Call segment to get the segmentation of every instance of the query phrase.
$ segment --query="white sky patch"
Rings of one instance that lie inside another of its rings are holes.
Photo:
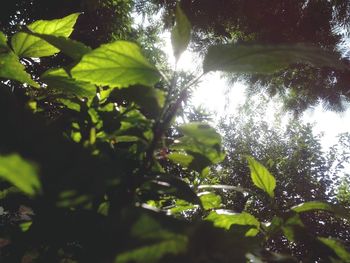
[[[222,78],[220,72],[213,72],[204,75],[193,94],[192,101],[195,106],[202,106],[212,113],[215,119],[236,113],[237,107],[243,104],[246,98],[245,93],[246,88],[244,83],[238,82],[229,88],[226,79]],[[323,137],[321,141],[322,147],[326,150],[337,142],[337,134],[345,132],[350,132],[350,109],[343,113],[337,113],[323,110],[322,106],[318,106],[314,109],[305,111],[302,119],[304,123],[310,123],[314,124],[314,130],[315,134],[323,133]],[[187,50],[181,56],[177,64],[177,70],[181,70],[193,73],[196,75],[200,75],[202,71],[202,59],[197,55]],[[161,33],[165,43],[163,50],[167,53],[169,63],[174,69],[175,63],[171,42],[170,31]],[[266,118],[272,122],[274,121],[274,116],[277,107],[272,105],[268,106]],[[136,19],[136,24],[144,26],[148,24],[147,17],[143,19],[139,15]],[[160,13],[155,16],[155,20],[160,19]],[[343,47],[346,43],[348,48],[350,42],[344,42]]]

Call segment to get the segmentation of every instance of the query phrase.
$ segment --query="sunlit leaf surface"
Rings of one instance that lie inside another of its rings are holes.
[[[44,40],[38,37],[23,32],[19,32],[14,35],[11,40],[11,43],[15,53],[21,57],[41,57],[50,56],[60,51],[58,49],[51,45]],[[79,13],[75,13],[60,19],[48,20],[39,20],[27,26],[32,31],[36,33],[43,34],[48,34],[65,37],[69,37],[73,30],[73,28],[80,14]]]
[[[103,45],[84,56],[79,64],[74,67],[71,72],[74,78],[81,81],[86,81],[94,84],[115,87],[125,87],[136,84],[141,84],[147,86],[152,86],[160,79],[160,75],[156,68],[147,61],[141,53],[140,49],[137,44],[125,41],[117,41],[112,43]]]

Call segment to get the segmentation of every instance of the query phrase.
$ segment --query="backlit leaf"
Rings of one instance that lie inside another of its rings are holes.
[[[211,127],[207,124],[203,123],[190,123],[181,126],[177,129],[183,134],[174,144],[170,146],[170,149],[173,150],[173,153],[177,153],[177,155],[170,155],[170,159],[176,163],[180,163],[186,167],[200,172],[209,165],[219,163],[226,157],[221,146],[221,136]],[[192,160],[189,164],[189,158],[185,159],[185,155],[188,155],[192,157]]]
[[[274,190],[276,186],[276,181],[275,179],[265,167],[260,163],[249,156],[247,156],[248,164],[251,173],[251,177],[254,184],[255,185],[259,188],[266,192],[270,197],[274,197]]]
[[[185,153],[181,153],[175,152],[168,155],[167,156],[168,159],[175,163],[177,163],[184,167],[188,167],[193,160],[194,159],[193,156],[189,155]]]
[[[15,186],[20,190],[29,195],[32,196],[41,190],[41,186],[40,182],[38,178],[38,173],[37,169],[34,165],[27,161],[17,154],[12,154],[8,155],[0,155],[0,178],[1,178],[11,183]]]
[[[221,205],[221,198],[220,196],[210,192],[204,192],[199,194],[200,199],[205,210],[213,209],[215,208],[219,208]]]
[[[74,78],[81,81],[85,81],[99,85],[115,87],[127,87],[136,84],[141,84],[147,86],[152,86],[159,80],[160,75],[156,68],[149,63],[141,53],[139,46],[134,43],[125,41],[117,41],[112,43],[103,45],[100,47],[85,55],[82,59],[71,71]]]
[[[39,87],[39,86],[36,82],[32,80],[30,75],[25,71],[25,67],[21,64],[18,58],[12,51],[7,51],[9,52],[0,53],[0,78],[9,79],[18,81],[22,83],[26,83],[34,87]]]
[[[45,72],[40,78],[48,85],[48,87],[69,95],[73,95],[90,99],[96,95],[96,86],[87,82],[79,81],[72,79],[68,74],[62,67],[57,69],[51,69]]]
[[[115,262],[118,263],[126,263],[130,262],[141,263],[153,263],[158,261],[164,256],[168,254],[173,254],[175,255],[185,251],[187,245],[187,241],[186,237],[179,235],[174,235],[171,239],[167,239],[150,245],[141,247],[118,255]]]
[[[16,54],[21,57],[41,57],[50,56],[60,51],[58,49],[39,37],[31,35],[27,33],[23,32],[18,32],[12,37],[11,42],[13,48]],[[48,20],[39,20],[27,26],[33,32],[41,34],[46,34],[65,37],[69,37],[72,32],[77,19],[80,14],[79,13],[75,13],[60,19]]]
[[[333,250],[338,257],[343,261],[341,262],[350,262],[350,253],[349,251],[341,242],[334,239],[326,238],[322,237],[318,237],[318,241],[319,240]]]
[[[223,211],[218,210],[216,211],[212,211],[206,218],[206,220],[213,222],[213,224],[217,227],[228,229],[230,229],[232,225],[243,225],[252,226],[253,229],[250,229],[246,234],[246,236],[255,236],[258,232],[259,227],[260,229],[260,223],[254,216],[250,214],[245,212],[241,213],[230,213]]]
[[[61,51],[61,52],[75,60],[80,60],[82,56],[92,51],[92,49],[84,44],[80,42],[73,40],[63,36],[59,36],[44,34],[40,34],[32,32],[33,33],[29,33],[30,35],[38,37],[44,40]]]
[[[1,31],[0,32],[0,52],[7,51],[8,49],[7,42],[7,38],[5,34]]]
[[[183,51],[186,50],[187,47],[190,41],[191,35],[191,25],[188,19],[181,8],[179,4],[176,6],[175,21],[175,25],[171,33],[171,40],[173,48],[175,58],[178,60]]]
[[[291,208],[291,210],[292,210],[298,213],[321,210],[331,212],[338,216],[345,218],[349,218],[350,220],[350,212],[342,206],[338,205],[331,204],[319,201],[310,201],[298,205]]]
[[[204,60],[203,68],[204,72],[215,71],[217,70],[238,73],[254,73],[269,74],[283,69],[292,64],[301,63],[310,64],[315,67],[332,67],[345,70],[346,66],[340,62],[337,55],[333,53],[320,48],[300,44],[294,45],[275,45],[271,46],[267,45],[249,45],[223,44],[219,45],[210,46]]]

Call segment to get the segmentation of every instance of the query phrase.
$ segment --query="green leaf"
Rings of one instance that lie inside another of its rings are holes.
[[[227,229],[227,230],[231,228],[232,225],[243,225],[252,226],[253,229],[250,229],[247,233],[246,231],[246,236],[255,236],[258,232],[260,227],[260,223],[254,216],[250,214],[245,212],[241,213],[228,213],[222,212],[222,214],[220,210],[216,211],[212,211],[205,219],[214,223],[214,226]]]
[[[22,83],[26,83],[34,87],[39,87],[39,86],[36,82],[32,80],[30,75],[25,71],[25,67],[21,64],[18,58],[12,51],[9,51],[4,53],[0,53],[0,78],[9,79],[18,81]]]
[[[195,206],[186,201],[180,199],[176,199],[178,200],[175,200],[175,206],[170,209],[170,213],[173,215],[175,214],[179,214],[188,210],[191,210],[195,208]]]
[[[163,189],[164,187],[163,193],[169,192],[169,194],[172,194],[179,198],[194,204],[198,204],[201,205],[201,201],[200,200],[196,194],[185,181],[175,176],[168,175],[164,174],[157,176],[151,180],[152,183],[162,187]]]
[[[239,192],[244,193],[250,193],[250,191],[249,190],[238,186],[224,185],[200,185],[199,184],[198,189],[217,189],[226,190],[230,191],[230,190]]]
[[[187,246],[187,237],[180,235],[175,235],[170,239],[166,239],[162,241],[156,243],[152,245],[145,246],[123,253],[118,255],[115,262],[118,263],[127,263],[131,262],[140,263],[152,263],[156,262],[166,255],[171,254],[175,255],[185,251]]]
[[[165,99],[164,92],[158,89],[151,87],[138,85],[134,85],[124,89],[114,89],[110,95],[108,101],[112,102],[129,101],[135,102],[138,105],[149,115],[154,118],[159,115],[164,105]],[[139,95],[142,94],[142,96]]]
[[[167,154],[167,158],[173,162],[179,164],[184,167],[188,167],[191,163],[193,161],[194,157],[185,153],[181,153],[176,152],[172,153],[171,152],[168,156]]]
[[[350,212],[342,206],[338,205],[331,204],[319,201],[310,201],[298,205],[291,208],[291,210],[292,210],[298,213],[321,210],[331,212],[338,216],[350,219]]]
[[[272,199],[274,196],[274,190],[276,186],[276,181],[275,179],[265,167],[260,163],[249,156],[247,156],[248,164],[249,168],[251,172],[251,177],[254,184],[259,188],[266,192]]]
[[[0,155],[0,177],[8,181],[18,188],[18,189],[31,196],[34,196],[37,192],[41,191],[41,186],[40,182],[38,178],[38,173],[37,169],[34,165],[27,161],[17,154],[12,154],[8,155]]]
[[[175,23],[176,23],[171,33],[171,40],[175,57],[177,61],[184,50],[185,51],[190,41],[191,35],[191,25],[188,19],[181,8],[179,4],[176,6],[175,17],[176,18]]]
[[[56,90],[68,95],[72,95],[81,97],[85,97],[91,100],[96,94],[96,86],[87,82],[79,81],[75,80],[69,76],[65,69],[61,68],[57,69],[51,69],[45,72],[41,77],[42,81],[44,81],[48,86],[48,87]]]
[[[249,73],[269,74],[284,69],[292,64],[301,63],[311,64],[315,67],[332,67],[340,69],[344,69],[349,68],[341,62],[336,54],[320,48],[300,44],[294,45],[275,45],[271,46],[267,45],[250,45],[225,44],[221,45],[210,46],[204,60],[203,67],[204,72],[215,71],[217,70],[238,73]]]
[[[319,240],[324,244],[333,250],[338,257],[343,261],[341,262],[350,262],[350,255],[349,251],[341,242],[334,239],[326,238],[322,237],[318,237],[318,241]]]
[[[213,209],[221,207],[222,201],[220,196],[210,192],[203,192],[199,194],[200,199],[205,210]]]
[[[156,68],[149,63],[143,56],[139,47],[135,43],[124,41],[118,41],[104,45],[83,56],[82,60],[71,70],[71,72],[74,78],[81,81],[86,81],[98,85],[116,87],[125,87],[136,84],[141,84],[147,86],[153,86],[160,79],[160,75]]]
[[[12,37],[11,42],[13,49],[18,56],[23,57],[42,57],[54,55],[54,54],[59,52],[59,49],[58,49],[39,37],[31,35],[27,33],[23,32],[19,32]],[[75,13],[60,19],[56,19],[48,21],[46,20],[39,20],[27,26],[33,32],[41,34],[45,34],[65,37],[69,37],[72,32],[77,19],[80,15],[79,13]]]
[[[1,31],[0,32],[0,53],[4,51],[8,51],[9,49],[7,43],[7,38],[5,34]]]
[[[130,262],[143,263],[153,263],[158,261],[164,256],[168,254],[176,255],[185,251],[187,247],[188,242],[188,238],[186,236],[174,233],[169,231],[159,224],[159,221],[153,218],[148,215],[144,214],[140,218],[134,225],[132,228],[132,235],[134,239],[138,238],[142,240],[137,243],[144,243],[144,245],[134,249],[122,253],[117,256],[115,262],[118,263],[126,263]]]
[[[178,129],[184,136],[180,137],[170,148],[174,152],[170,155],[170,159],[176,163],[180,163],[191,169],[201,172],[203,169],[212,164],[216,164],[222,161],[225,157],[224,153],[221,146],[221,136],[211,127],[207,124],[201,123],[191,123],[180,126]],[[188,163],[190,159],[186,157],[186,155],[194,157],[190,163]],[[178,153],[175,156],[174,153]]]
[[[59,36],[44,34],[40,34],[32,32],[27,33],[31,35],[42,39],[56,48],[66,55],[77,61],[81,59],[84,55],[92,51],[92,49],[84,44],[78,41],[73,40],[63,36]]]

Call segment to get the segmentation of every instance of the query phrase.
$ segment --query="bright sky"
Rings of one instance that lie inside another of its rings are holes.
[[[198,106],[202,105],[207,109],[215,114],[214,116],[220,117],[234,113],[238,105],[243,104],[245,100],[245,87],[243,83],[236,83],[227,94],[228,84],[224,78],[221,78],[219,71],[205,75],[193,95],[193,103]],[[350,132],[350,107],[345,113],[337,113],[323,110],[322,106],[319,106],[314,109],[305,111],[302,120],[306,123],[314,123],[314,131],[316,134],[323,133],[324,135],[321,141],[324,150],[326,150],[337,142],[337,134],[344,132]],[[196,55],[186,50],[182,55],[178,63],[177,68],[183,70],[192,72],[196,71],[200,72],[201,63]],[[172,50],[169,31],[163,34],[166,43],[165,50],[169,57],[170,63],[174,65],[174,59],[172,55]],[[230,102],[228,108],[225,108],[227,99]],[[273,121],[273,116],[267,116],[267,118],[271,118]]]

